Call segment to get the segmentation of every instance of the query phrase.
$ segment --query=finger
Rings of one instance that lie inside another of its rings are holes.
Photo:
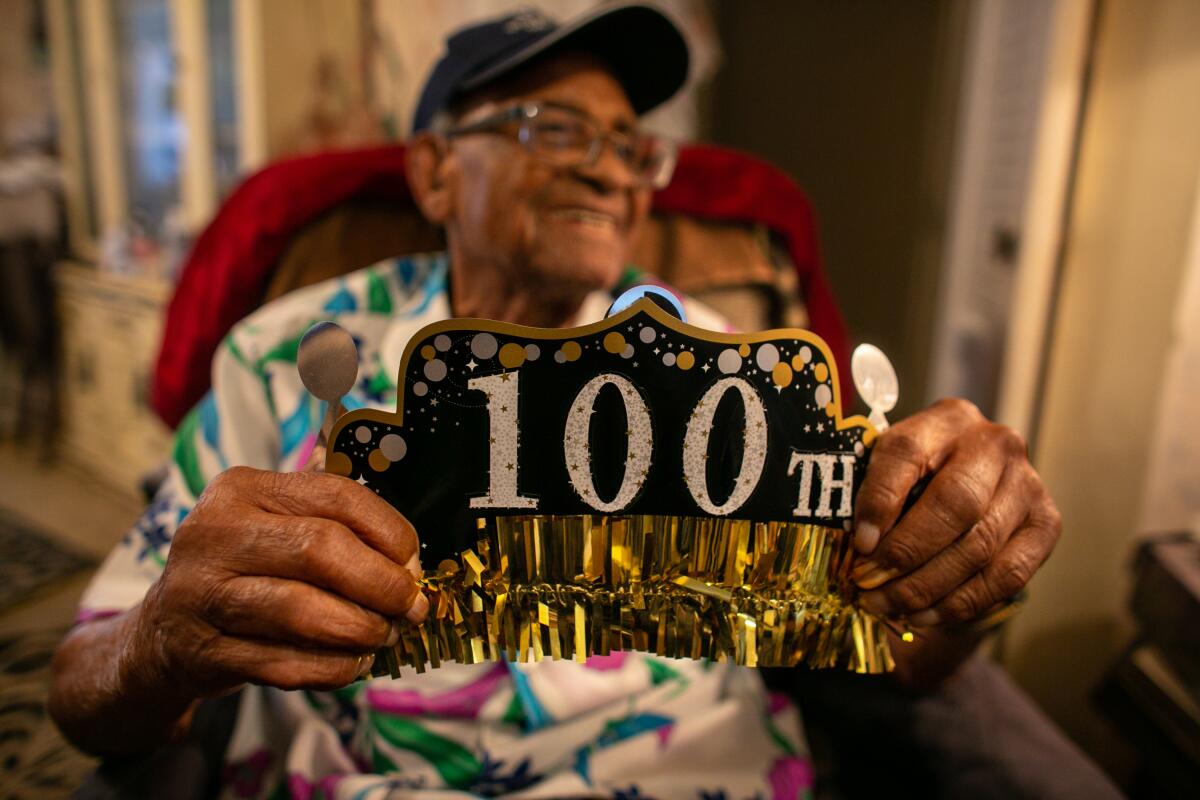
[[[896,424],[880,437],[872,452],[866,475],[857,495],[855,519],[855,546],[863,555],[872,553],[883,535],[894,525],[911,490],[924,475],[938,468],[950,453],[957,432],[982,418],[977,409],[965,400],[945,400],[925,411]]]
[[[998,604],[1009,601],[1020,592],[1049,555],[1057,538],[1057,530],[1037,521],[1032,521],[1017,530],[993,560],[978,573],[937,603],[934,607],[910,618],[911,623],[918,626],[929,626],[946,623],[962,623],[977,619]]]
[[[206,616],[207,621],[225,634],[254,639],[266,639],[307,647],[346,650],[361,654],[396,642],[399,634],[397,626],[383,616],[329,592],[299,581],[257,576],[238,576],[225,581],[210,595]]]
[[[955,445],[948,460],[934,475],[929,485],[917,501],[883,537],[872,555],[855,566],[852,577],[861,588],[873,589],[916,569],[960,537],[982,519],[990,504],[1013,454],[1009,438],[1002,427],[988,424],[976,427],[955,439]]]
[[[342,687],[368,674],[375,656],[371,653],[354,654],[343,651],[308,648],[272,641],[225,636],[213,644],[212,657],[217,667],[236,681],[272,686],[287,690],[330,690]]]
[[[264,511],[295,516],[320,517],[336,521],[353,531],[359,538],[398,564],[406,564],[418,550],[417,534],[409,521],[393,507],[370,490],[345,477],[320,473],[303,472],[283,473],[263,472],[259,474],[260,503]]]
[[[314,472],[323,473],[326,456],[326,446],[322,443],[318,443],[314,447],[305,462],[302,466],[300,471],[307,472]]]
[[[985,513],[966,533],[917,569],[860,596],[860,604],[870,612],[891,616],[917,613],[932,606],[985,567],[996,555],[1017,529],[1029,517],[1026,469],[1012,465],[1005,471]],[[888,536],[896,536],[898,528]]]
[[[428,610],[428,601],[420,591],[413,572],[363,543],[353,532],[339,522],[323,518],[282,516],[258,511],[247,523],[256,533],[239,541],[237,553],[227,558],[238,573],[296,580],[324,588],[391,619],[402,616],[415,623],[422,622]]]

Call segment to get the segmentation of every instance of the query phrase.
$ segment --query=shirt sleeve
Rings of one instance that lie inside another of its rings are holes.
[[[177,427],[167,476],[151,503],[102,564],[83,595],[77,615],[77,622],[117,614],[138,604],[163,571],[172,538],[206,486],[218,474],[231,466],[242,465],[274,470],[279,460],[279,430],[266,377],[240,353],[232,336],[227,338],[214,360],[213,387]]]

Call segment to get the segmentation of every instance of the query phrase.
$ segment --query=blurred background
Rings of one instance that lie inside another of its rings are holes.
[[[672,0],[696,55],[688,89],[646,124],[670,135],[746,150],[780,167],[804,189],[815,208],[825,266],[855,342],[870,341],[890,354],[900,376],[902,414],[944,395],[961,395],[1022,432],[1064,515],[1065,532],[1054,556],[1033,582],[1030,603],[996,641],[995,655],[1056,722],[1124,786],[1144,796],[1164,796],[1196,779],[1200,762],[1200,555],[1200,192],[1200,4],[1192,0],[911,0],[907,2]],[[146,403],[165,308],[192,242],[243,178],[281,158],[402,140],[415,96],[449,29],[515,5],[498,0],[0,0],[0,675],[0,777],[46,797],[72,785],[91,763],[64,747],[41,715],[46,655],[67,625],[88,575],[141,511],[140,482],[169,454],[170,432]],[[595,5],[590,0],[545,0],[534,4],[561,18]]]

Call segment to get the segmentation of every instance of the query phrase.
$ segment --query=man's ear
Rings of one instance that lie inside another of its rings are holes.
[[[410,190],[417,205],[424,217],[435,224],[444,225],[453,210],[453,187],[448,179],[449,155],[445,139],[423,130],[415,135],[407,142],[406,157],[406,170]]]

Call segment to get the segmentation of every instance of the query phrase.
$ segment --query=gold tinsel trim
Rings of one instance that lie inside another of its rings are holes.
[[[401,665],[421,671],[447,661],[474,663],[488,660],[539,661],[545,658],[584,660],[589,656],[630,649],[673,658],[705,658],[748,666],[844,667],[861,673],[889,672],[893,667],[882,620],[854,606],[846,572],[852,553],[849,532],[816,525],[662,516],[513,516],[481,521],[477,549],[465,551],[458,562],[447,560],[420,581],[432,608],[421,626],[403,625],[399,642],[378,652],[372,674],[399,677]]]

